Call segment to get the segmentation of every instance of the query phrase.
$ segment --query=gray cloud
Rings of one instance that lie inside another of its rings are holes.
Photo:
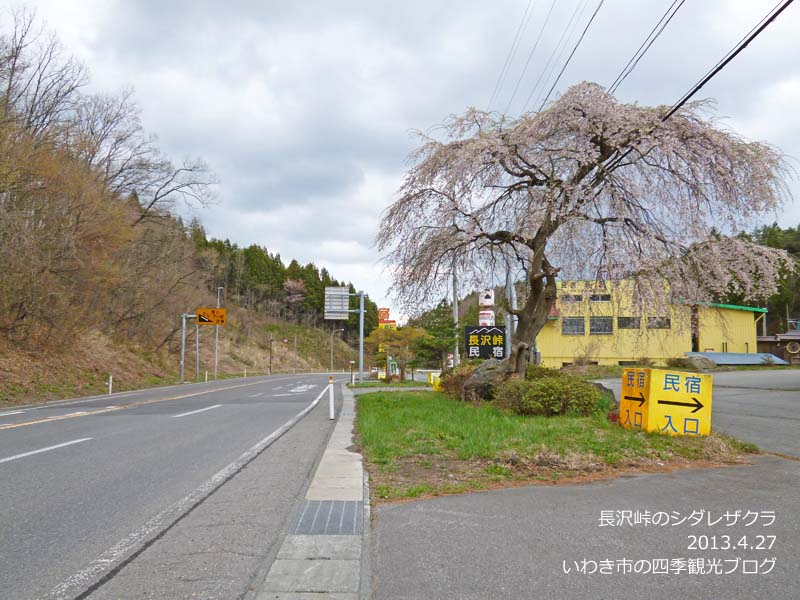
[[[38,0],[39,13],[92,69],[94,87],[108,90],[134,84],[146,127],[157,134],[165,151],[173,157],[203,156],[221,177],[220,204],[199,214],[210,234],[244,244],[259,243],[284,256],[327,266],[336,277],[360,282],[380,300],[387,284],[371,246],[379,217],[401,182],[407,154],[416,144],[409,131],[428,128],[471,105],[485,108],[526,4],[523,0],[407,2],[326,1],[282,2],[143,1],[125,2]],[[796,30],[800,8],[793,6],[700,94],[717,98],[719,114],[749,138],[770,141],[791,155],[800,156],[800,68]],[[773,2],[745,0],[687,3],[619,91],[620,100],[649,104],[672,104],[769,10]],[[607,1],[557,88],[583,80],[609,85],[668,4],[662,1]],[[511,112],[519,112],[579,0],[560,0],[512,103]],[[494,108],[505,108],[551,2],[536,0],[532,18]],[[796,202],[774,218],[784,226],[800,224],[800,207]]]

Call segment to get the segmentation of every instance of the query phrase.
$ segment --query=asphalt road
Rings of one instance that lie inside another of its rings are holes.
[[[763,450],[800,457],[800,370],[755,370],[713,373],[713,384],[712,429],[755,444]],[[620,380],[605,380],[604,384],[613,389],[618,397],[620,390]]]
[[[234,471],[212,478],[236,461],[307,407],[326,387],[327,375],[305,376],[296,375],[221,381],[118,394],[91,399],[0,411],[0,598],[76,597],[83,583],[92,583],[109,574],[140,545],[171,523]],[[316,426],[303,429],[305,438],[294,440],[294,456],[285,457],[280,472],[285,490],[282,497],[268,497],[260,505],[261,511],[279,511],[272,522],[280,524],[289,513],[331,429],[320,408]],[[234,496],[226,507],[235,514],[240,499]],[[128,573],[135,566],[135,560],[120,572]],[[213,578],[213,564],[206,575]]]

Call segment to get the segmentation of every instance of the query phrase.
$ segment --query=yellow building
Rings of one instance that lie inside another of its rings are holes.
[[[767,309],[714,303],[693,303],[674,301],[658,315],[652,310],[643,314],[633,301],[633,282],[629,280],[613,282],[597,282],[575,281],[559,282],[557,302],[547,322],[537,337],[536,344],[544,366],[557,368],[569,364],[629,365],[647,359],[663,366],[668,358],[684,357],[686,352],[756,353],[756,325]]]

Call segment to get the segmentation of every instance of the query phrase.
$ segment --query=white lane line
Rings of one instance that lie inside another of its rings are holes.
[[[0,413],[0,417],[5,416],[20,414],[24,412],[26,412],[22,410],[17,410],[19,411],[8,412]]]
[[[253,398],[261,396],[264,392],[260,392],[250,395],[249,397]]]
[[[96,558],[80,571],[67,578],[43,598],[47,600],[66,600],[80,595],[102,579],[106,574],[125,562],[137,551],[151,543],[157,536],[233,476],[317,406],[328,389],[323,389],[315,400],[288,421],[247,450],[234,461],[215,474],[191,493],[165,509]]]
[[[178,418],[195,414],[209,410],[214,409],[221,406],[221,404],[215,405],[200,409],[172,416],[172,418]]]
[[[280,394],[274,394],[269,397],[280,397],[293,396],[296,394],[288,393],[284,393]]]
[[[1,459],[0,458],[0,463],[3,463],[33,455],[76,444],[94,439],[90,437],[89,438],[85,438],[74,440],[60,444],[47,447],[24,453]]]

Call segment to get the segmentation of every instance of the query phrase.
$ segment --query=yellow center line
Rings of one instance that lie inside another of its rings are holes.
[[[0,431],[3,430],[56,421],[102,414],[135,407],[156,403],[170,401],[222,391],[258,385],[265,382],[255,382],[219,388],[164,398],[145,400],[122,405],[55,416],[36,420],[10,424],[0,425]]]

